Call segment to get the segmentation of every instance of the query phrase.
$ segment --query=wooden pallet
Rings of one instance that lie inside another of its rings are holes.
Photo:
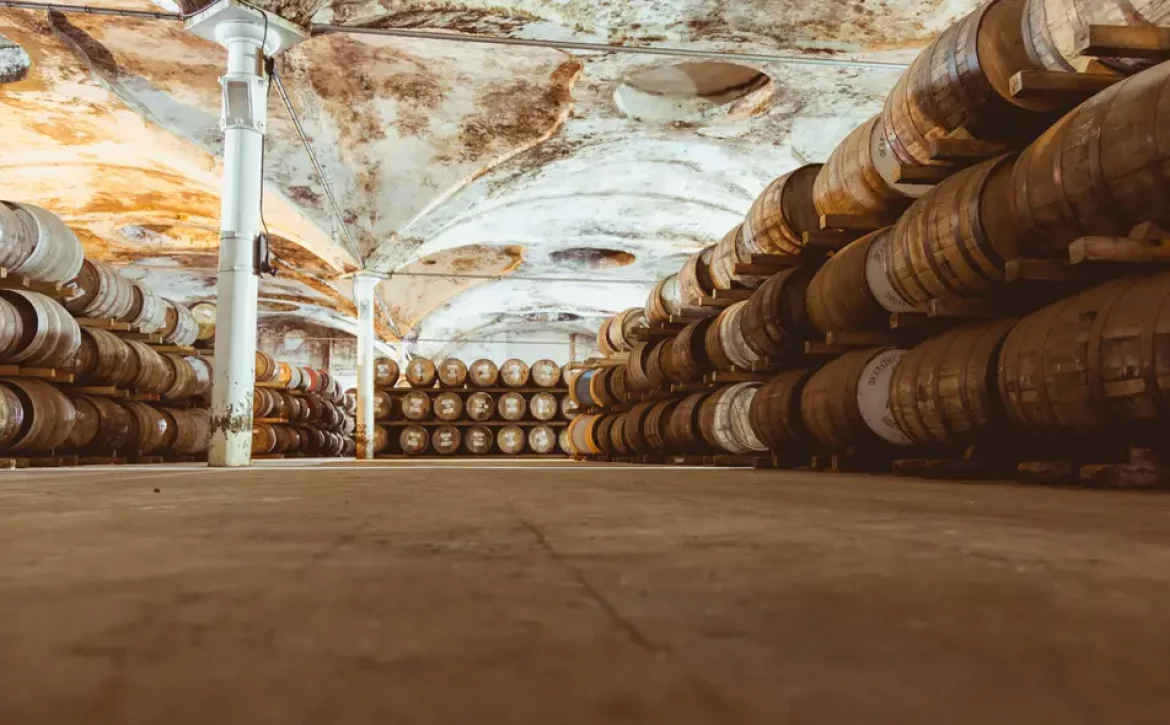
[[[0,365],[0,377],[21,378],[38,379],[61,383],[73,383],[74,375],[63,368],[38,367],[15,365]]]
[[[76,317],[75,319],[79,326],[94,329],[100,329],[115,332],[130,332],[132,328],[129,323],[122,322],[112,318],[96,318]]]

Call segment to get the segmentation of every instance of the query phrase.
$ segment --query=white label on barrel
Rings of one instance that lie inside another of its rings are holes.
[[[870,360],[862,374],[858,387],[858,405],[864,421],[872,431],[885,440],[896,445],[910,445],[912,441],[900,430],[889,411],[889,398],[890,378],[896,365],[906,351],[898,349],[886,349]]]
[[[450,431],[443,430],[439,432],[439,441],[440,445],[445,446],[450,446],[453,441],[453,437]]]
[[[425,398],[415,397],[409,397],[407,400],[408,409],[412,415],[420,415],[424,413]]]
[[[503,401],[506,414],[511,415],[516,415],[520,413],[520,402],[515,398],[505,398]]]
[[[420,379],[425,378],[426,374],[426,368],[424,363],[416,360],[412,364],[413,369],[413,373],[415,377]]]
[[[887,233],[876,237],[868,247],[866,260],[865,271],[867,283],[874,297],[883,308],[892,313],[909,312],[915,309],[913,305],[908,302],[898,294],[890,283],[885,268],[885,261],[889,254],[889,240],[893,234]]]
[[[376,365],[376,376],[382,378],[386,378],[389,374],[390,368],[388,363],[382,363]]]
[[[385,412],[385,400],[381,397],[374,397],[374,408],[375,416],[382,416]]]
[[[548,432],[542,429],[536,429],[532,434],[532,441],[535,447],[540,448],[544,448],[548,446],[550,441]]]
[[[455,411],[455,401],[449,398],[445,398],[440,401],[440,410],[442,414],[452,415]]]

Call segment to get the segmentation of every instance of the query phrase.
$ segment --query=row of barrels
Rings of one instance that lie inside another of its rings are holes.
[[[283,419],[292,422],[315,425],[327,430],[344,431],[347,417],[342,406],[318,395],[292,395],[287,392],[268,388],[255,388],[253,392],[253,419]]]
[[[416,356],[411,359],[402,372],[395,360],[388,358],[377,358],[374,364],[375,385],[379,387],[396,387],[403,372],[407,385],[414,388],[433,388],[437,385],[443,388],[493,388],[497,387],[518,388],[529,387],[554,388],[561,384],[564,377],[562,368],[552,360],[542,359],[530,365],[519,359],[510,359],[499,365],[488,359],[480,359],[468,364],[456,358],[447,358],[437,363],[427,358]]]
[[[416,456],[432,453],[447,456],[463,453],[482,455],[497,453],[508,455],[569,453],[566,428],[562,427],[559,435],[552,426],[538,425],[527,428],[514,425],[503,426],[496,429],[486,426],[461,427],[446,425],[429,428],[417,424],[399,428],[396,439],[392,429],[381,426],[375,426],[375,454],[393,452]]]
[[[480,422],[499,420],[513,422],[525,420],[552,421],[560,419],[571,419],[576,412],[577,405],[569,395],[557,395],[551,392],[524,394],[513,392],[496,395],[483,392],[463,393],[448,391],[434,393],[415,389],[401,395],[380,389],[375,393],[374,418],[381,421],[398,420],[423,421],[435,419],[449,422],[464,419]]]
[[[337,432],[305,425],[289,425],[258,422],[253,424],[252,449],[253,455],[285,455],[293,453],[318,457],[345,457],[354,455],[355,445],[352,435],[347,436]]]
[[[210,395],[212,384],[212,365],[206,358],[172,353],[160,353],[148,344],[133,340],[125,340],[112,333],[100,329],[80,328],[80,343],[72,359],[62,368],[73,375],[75,383],[81,385],[114,386],[140,393],[160,395],[164,400],[183,400],[191,398],[205,398]]]
[[[63,305],[70,313],[78,317],[113,319],[131,325],[136,331],[161,334],[165,343],[183,346],[192,346],[199,340],[208,340],[214,336],[214,325],[200,325],[190,307],[162,297],[145,284],[125,278],[118,270],[97,260],[84,259],[77,275],[66,284],[67,295]]]
[[[179,454],[198,454],[206,452],[210,436],[210,418],[208,410],[200,408],[179,409],[89,395],[70,394],[49,383],[33,379],[0,379],[0,450],[6,454],[31,455],[70,451],[109,455],[115,453],[145,454],[164,450]]]
[[[275,383],[288,390],[294,390],[302,393],[321,395],[336,404],[342,404],[345,398],[345,394],[340,384],[328,371],[305,366],[299,366],[276,360],[272,355],[258,350],[255,355],[254,378],[256,382]]]

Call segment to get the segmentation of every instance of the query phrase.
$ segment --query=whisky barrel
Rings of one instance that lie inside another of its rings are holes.
[[[28,248],[28,241],[18,245],[17,256],[24,257],[8,268],[10,272],[24,275],[36,280],[65,283],[76,277],[81,268],[84,256],[82,246],[73,231],[56,215],[34,204],[11,202],[4,202],[23,226],[25,239],[31,240],[31,250],[26,255],[24,250]]]
[[[118,337],[104,330],[89,328],[80,328],[80,345],[70,364],[69,369],[78,384],[116,385],[127,373],[127,364],[131,354],[130,348]]]
[[[133,340],[129,340],[125,343],[130,347],[132,356],[136,359],[138,372],[135,378],[129,382],[129,387],[137,392],[152,394],[161,394],[169,389],[173,381],[173,371],[164,360],[162,356],[147,344]]]
[[[814,202],[814,188],[816,180],[822,168],[822,164],[807,164],[779,177],[769,184],[754,202],[747,215],[743,227],[743,248],[750,254],[776,254],[787,255],[800,253],[804,247],[803,233],[819,230],[819,215]]]
[[[782,372],[761,386],[752,400],[749,416],[751,427],[763,445],[776,452],[789,452],[800,449],[808,445],[810,437],[801,417],[801,398],[805,386],[812,373],[809,369]]]
[[[603,416],[597,415],[580,415],[572,421],[568,427],[568,432],[574,453],[588,455],[600,453],[599,449],[593,444],[594,430]]]
[[[600,455],[616,455],[617,452],[613,445],[611,433],[614,425],[616,424],[618,416],[612,413],[608,413],[601,416],[596,425],[592,427],[590,438],[590,442]]]
[[[602,371],[602,368],[592,368],[583,371],[576,377],[569,389],[571,398],[582,408],[587,408],[596,407],[597,403],[592,396],[592,386],[593,378]]]
[[[437,376],[441,387],[452,388],[461,388],[465,386],[467,380],[468,372],[467,365],[457,358],[446,358],[439,363],[437,367]]]
[[[557,445],[560,452],[570,456],[575,453],[575,449],[573,448],[570,433],[568,427],[565,426],[560,428],[557,437]]]
[[[679,401],[672,411],[663,429],[663,435],[667,450],[681,453],[702,452],[710,449],[702,435],[699,425],[699,413],[704,401],[710,396],[710,392],[696,392]]]
[[[25,421],[25,410],[21,400],[13,389],[0,383],[0,449],[6,449],[21,431]]]
[[[169,413],[175,424],[176,433],[174,442],[170,446],[175,453],[183,455],[199,454],[207,451],[210,439],[210,413],[208,409],[194,408],[190,409],[171,409]]]
[[[81,342],[80,329],[76,321],[61,304],[48,296],[35,292],[20,290],[0,290],[0,297],[12,305],[20,316],[20,339],[14,346],[9,339],[9,347],[14,349],[3,361],[31,366],[66,367],[77,351]],[[7,326],[14,332],[14,327],[11,323]]]
[[[501,452],[510,455],[517,455],[524,452],[527,440],[524,430],[520,426],[509,425],[500,429],[497,435],[497,445]]]
[[[533,453],[545,455],[554,453],[556,451],[558,440],[557,434],[550,426],[540,425],[529,429],[527,440],[527,446]]]
[[[70,399],[76,409],[77,417],[67,445],[74,449],[86,449],[96,452],[111,452],[124,449],[129,441],[134,423],[129,411],[117,402],[104,397],[88,396],[76,396]]]
[[[889,411],[889,380],[895,366],[905,351],[893,348],[871,348],[851,351],[828,363],[808,380],[801,395],[801,417],[807,429],[823,445],[834,450],[881,447],[888,444],[907,445],[911,442],[895,423]]]
[[[894,227],[887,251],[886,266],[887,277],[894,293],[908,304],[917,305],[945,296],[973,297],[988,293],[1004,283],[1004,263],[1019,256],[1020,228],[1011,206],[1011,183],[1012,159],[1011,155],[985,161],[955,174],[937,185],[915,202],[902,216]]]
[[[437,371],[434,362],[426,358],[416,356],[410,360],[406,367],[405,375],[408,382],[413,388],[429,388],[434,387],[437,377]]]
[[[1046,114],[1030,112],[1020,105],[1042,106],[1051,104],[1030,102],[1023,96],[1013,101],[1009,86],[1011,74],[1033,68],[1019,39],[1024,0],[993,0],[943,31],[934,42],[921,52],[901,77],[888,97],[882,112],[882,122],[888,145],[895,158],[905,165],[927,165],[938,163],[931,159],[930,142],[963,128],[977,139],[1024,145],[1051,120]]]
[[[375,424],[373,438],[373,452],[375,455],[383,453],[388,449],[391,440],[389,428]],[[339,447],[335,447],[335,449],[330,451],[331,455],[337,456],[341,454]]]
[[[36,241],[35,235],[30,231],[30,225],[23,220],[28,216],[20,211],[18,204],[0,201],[0,266],[9,269],[14,269],[25,261],[31,254]]]
[[[167,377],[171,384],[160,394],[165,400],[183,400],[193,396],[197,389],[198,383],[195,370],[184,357],[170,353],[160,355],[169,371]]]
[[[278,365],[274,358],[270,355],[261,351],[257,351],[255,355],[255,368],[254,379],[258,382],[275,382],[279,370]]]
[[[627,370],[623,365],[619,367],[610,367],[609,374],[599,379],[605,386],[605,395],[603,396],[609,400],[608,406],[623,403],[629,399],[629,388],[626,380]],[[595,383],[599,381],[595,378]]]
[[[431,444],[435,451],[441,455],[453,455],[459,452],[462,445],[462,436],[458,427],[446,425],[438,427],[433,431]]]
[[[9,389],[20,402],[23,420],[21,428],[8,448],[13,452],[36,453],[45,453],[62,446],[70,436],[76,417],[76,410],[70,400],[57,388],[47,383],[33,379],[5,379],[0,382]]]
[[[747,343],[743,330],[743,317],[748,301],[740,301],[726,308],[708,329],[705,338],[705,350],[707,359],[719,370],[731,370],[735,368],[748,371],[762,358]]]
[[[651,380],[648,370],[651,355],[655,349],[653,344],[645,342],[639,342],[629,354],[626,365],[627,371],[626,380],[628,388],[632,391],[643,392],[651,390],[657,387],[656,382]]]
[[[252,431],[252,442],[251,451],[253,455],[267,455],[275,452],[277,444],[276,431],[274,426],[266,423],[254,423]]]
[[[20,349],[24,325],[22,318],[17,306],[0,296],[0,360],[7,359]]]
[[[681,314],[681,295],[678,274],[673,274],[659,281],[652,290],[648,298],[645,309],[645,317],[649,325],[660,325],[669,323],[671,316]]]
[[[778,355],[790,349],[793,344],[807,339],[816,328],[810,318],[806,300],[810,283],[816,271],[814,267],[807,265],[783,271],[774,275],[756,290],[745,304],[740,322],[740,332],[748,348],[759,358]]]
[[[632,453],[643,454],[648,454],[653,452],[646,438],[646,421],[657,402],[647,401],[634,404],[626,415],[626,420],[624,430],[625,439]]]
[[[1038,436],[1092,438],[1124,436],[1127,425],[1149,431],[1152,424],[1164,425],[1170,418],[1170,293],[1170,272],[1147,276],[1130,276],[1112,281],[1053,304],[1022,319],[1006,338],[999,357],[998,388],[1009,419],[1024,431]]]
[[[374,382],[375,386],[384,387],[392,387],[396,386],[400,373],[399,367],[396,361],[390,358],[383,357],[379,357],[374,359]]]
[[[214,340],[216,327],[216,307],[213,302],[205,301],[192,305],[190,309],[198,325],[199,329],[197,339],[200,341],[207,341]]]
[[[636,452],[629,441],[626,431],[629,420],[628,414],[623,413],[615,415],[615,419],[609,431],[609,436],[612,452],[619,456],[629,456]]]
[[[887,328],[890,312],[910,312],[915,308],[902,298],[892,288],[887,278],[885,262],[889,254],[891,229],[884,229],[872,233],[850,243],[826,262],[815,275],[808,287],[806,301],[808,314],[814,326],[823,333],[834,331],[867,331]]]
[[[274,400],[273,417],[281,419],[291,419],[294,409],[293,396],[281,391],[274,391]]]
[[[416,390],[407,393],[403,395],[400,401],[401,411],[404,418],[408,420],[416,421],[427,420],[432,417],[432,399],[427,393]]]
[[[477,455],[482,455],[490,453],[494,445],[495,438],[491,429],[485,426],[473,426],[466,429],[464,437],[464,444],[467,451]]]
[[[1013,319],[969,324],[925,341],[907,352],[896,366],[890,380],[890,411],[896,425],[915,443],[944,445],[956,447],[977,443],[994,434],[1001,434],[1006,427],[995,383],[1000,346],[1017,321]]]
[[[198,397],[200,398],[210,396],[213,384],[213,371],[212,366],[208,359],[200,356],[187,356],[185,359],[192,369],[195,376],[195,386],[191,397]]]
[[[598,329],[597,340],[598,349],[601,353],[603,357],[609,357],[613,355],[617,352],[612,346],[609,340],[610,329],[614,323],[615,317],[606,317],[600,324]]]
[[[540,421],[550,421],[555,419],[559,412],[559,404],[557,399],[553,394],[546,392],[542,392],[534,395],[529,399],[529,410],[533,418]]]
[[[667,338],[652,344],[645,360],[644,372],[649,385],[648,390],[652,391],[666,388],[668,384],[667,369],[670,362],[670,355],[674,340]],[[627,393],[632,389],[629,383],[629,371],[627,367],[626,376],[626,389]]]
[[[526,416],[528,407],[527,400],[519,393],[511,392],[501,395],[498,401],[498,410],[500,418],[506,421],[516,421],[521,420]]]
[[[394,419],[397,409],[396,402],[396,398],[386,391],[382,390],[375,390],[373,397],[374,416],[375,420],[390,420]]]
[[[79,272],[68,284],[71,295],[64,303],[66,308],[75,315],[82,317],[116,319],[127,313],[133,302],[132,288],[130,282],[112,267],[96,260],[85,259]]]
[[[263,388],[254,388],[253,393],[253,401],[252,410],[254,419],[267,418],[273,417],[272,413],[276,405],[275,395],[273,391]]]
[[[128,313],[122,321],[127,322],[138,331],[146,333],[153,333],[162,330],[166,322],[166,307],[162,298],[149,287],[138,281],[131,282],[133,301]]]
[[[472,363],[469,369],[469,379],[470,383],[473,387],[488,388],[496,386],[498,381],[499,373],[497,365],[492,361],[488,359],[479,359]]]
[[[131,401],[122,403],[131,415],[133,422],[130,438],[126,449],[131,452],[148,453],[162,448],[173,434],[170,420],[158,409],[144,403]]]
[[[399,434],[399,444],[402,451],[408,455],[420,455],[426,452],[430,446],[430,435],[427,429],[421,426],[413,425],[402,428]]]
[[[1170,4],[1164,0],[1027,0],[1023,19],[1023,38],[1029,58],[1038,66],[1048,70],[1066,72],[1085,72],[1094,57],[1078,55],[1077,36],[1093,25],[1120,26],[1170,26]],[[1134,73],[1153,65],[1156,61],[1151,59],[1100,57],[1100,61],[1111,68],[1126,73]]]
[[[701,404],[698,417],[700,435],[711,448],[735,455],[743,455],[768,449],[751,428],[750,413],[752,400],[760,387],[759,383],[746,382],[723,387],[710,394]]]
[[[571,420],[577,416],[580,406],[570,395],[561,395],[559,401],[561,417],[565,420]]]
[[[318,391],[322,379],[316,370],[307,366],[300,366],[300,380],[296,389],[306,393]]]
[[[712,295],[714,291],[714,283],[711,276],[710,266],[714,255],[716,245],[711,245],[701,250],[688,258],[679,273],[678,280],[680,303],[684,308],[696,308],[701,306],[703,298]]]
[[[728,290],[735,288],[755,289],[766,280],[767,276],[736,274],[735,265],[739,263],[748,263],[751,251],[745,247],[742,237],[744,225],[740,225],[727,234],[715,247],[710,266],[710,272],[713,285],[716,289]]]
[[[434,398],[434,413],[437,418],[444,421],[457,421],[463,414],[463,403],[461,397],[456,392],[443,392]]]
[[[630,308],[615,315],[603,329],[604,334],[599,331],[599,343],[603,336],[606,344],[602,351],[609,350],[607,356],[615,352],[626,352],[632,350],[638,341],[633,337],[634,330],[646,326],[646,316],[644,308]]]
[[[897,215],[909,205],[911,198],[883,176],[879,169],[873,142],[874,136],[882,133],[880,116],[875,116],[847,135],[833,151],[816,177],[813,193],[815,207],[820,214],[857,215]]]
[[[707,355],[705,347],[706,335],[714,323],[714,318],[704,318],[688,324],[670,343],[669,348],[663,351],[669,358],[669,362],[664,366],[669,375],[670,381],[681,384],[701,380],[704,374],[712,370],[713,366]],[[664,383],[654,387],[664,387]]]
[[[533,363],[530,368],[530,374],[531,382],[538,387],[547,388],[552,388],[557,386],[562,380],[562,373],[561,366],[551,360],[546,359],[542,359]]]
[[[198,340],[199,327],[190,310],[184,305],[168,299],[164,299],[164,322],[161,332],[164,342],[175,345],[184,346],[191,346]]]
[[[1170,113],[1166,109],[1166,98],[1170,96],[1170,64],[1162,63],[1116,84],[1089,99],[1060,120],[1024,151],[1013,171],[1014,204],[1022,229],[1026,255],[1066,257],[1069,243],[1082,236],[1126,236],[1134,226],[1147,221],[1170,227]]]
[[[673,412],[679,401],[677,399],[654,402],[646,417],[641,430],[649,453],[661,453],[667,449],[666,428]]]
[[[468,416],[471,420],[478,421],[486,421],[492,418],[496,410],[496,402],[490,394],[482,392],[476,392],[469,396],[465,403],[465,409]]]
[[[500,378],[505,387],[514,388],[521,388],[527,386],[530,376],[530,371],[528,365],[519,359],[509,359],[500,366]]]
[[[713,369],[724,370],[732,370],[734,364],[724,346],[724,337],[721,332],[720,318],[724,318],[725,322],[726,307],[706,330],[704,337],[704,357],[709,362]]]

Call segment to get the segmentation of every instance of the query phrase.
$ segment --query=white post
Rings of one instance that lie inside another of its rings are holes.
[[[374,315],[375,310],[374,293],[380,280],[379,276],[359,273],[353,279],[355,304],[358,312],[357,351],[357,377],[356,458],[361,459],[374,459],[373,439],[374,429],[374,343],[375,336]]]

